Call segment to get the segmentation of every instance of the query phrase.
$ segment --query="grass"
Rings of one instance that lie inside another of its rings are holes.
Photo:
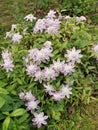
[[[11,24],[17,23],[21,22],[21,21],[24,17],[26,14],[31,13],[36,13],[34,9],[34,5],[35,6],[33,2],[30,2],[33,0],[22,0],[24,1],[19,0],[13,1],[15,0],[0,0],[0,33],[1,37],[3,37],[5,33],[5,32],[10,30]],[[77,108],[77,111],[73,113],[71,119],[75,122],[77,126],[77,130],[98,130],[98,102],[94,101],[90,101],[92,102],[88,105],[84,107],[84,106],[79,108],[78,110]],[[97,13],[95,14],[91,14],[90,19],[91,17],[91,19],[94,23],[98,24],[98,15]],[[94,27],[96,26],[93,26],[92,31],[93,32],[95,28],[95,33],[98,33],[98,28],[96,28]]]
[[[22,0],[24,1],[16,0],[17,1],[11,0],[0,0],[0,17],[1,15],[0,24],[0,32],[2,33],[8,31],[10,28],[11,24],[18,23],[23,19],[25,15],[29,13],[33,13],[33,9],[34,11],[33,7],[34,7],[30,1],[32,0]]]
[[[79,128],[79,130],[98,130],[98,102],[92,101],[89,105],[85,106],[80,112],[81,113],[79,113],[81,118],[77,124],[77,125]]]

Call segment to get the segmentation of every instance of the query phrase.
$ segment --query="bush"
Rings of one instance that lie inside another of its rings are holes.
[[[34,2],[36,7],[34,8],[38,7],[36,8],[43,9],[41,10],[47,9],[49,10],[50,8],[54,8],[58,10],[59,7],[61,11],[61,12],[66,13],[64,14],[77,15],[82,15],[80,14],[84,15],[82,14],[86,15],[88,14],[96,8],[97,0],[34,0],[31,2]]]
[[[89,104],[91,99],[95,99],[92,95],[94,91],[97,91],[98,87],[97,75],[98,76],[97,70],[98,48],[98,44],[96,44],[98,39],[89,32],[89,26],[86,22],[86,18],[84,16],[76,17],[65,16],[61,16],[56,15],[56,12],[51,10],[46,17],[42,19],[38,19],[31,14],[27,15],[24,19],[26,19],[20,24],[12,25],[11,31],[7,32],[5,37],[0,47],[1,52],[0,83],[0,102],[0,113],[0,128],[2,125],[2,130],[13,130],[11,129],[20,130],[28,130],[40,128],[38,129],[43,130],[66,130],[79,129],[76,125],[77,120],[81,120],[78,115],[72,120],[72,115],[78,106]]]
[[[95,0],[96,1],[90,0],[61,0],[62,5],[61,3],[61,9],[65,10],[65,12],[67,12],[71,14],[78,15],[80,15],[83,14],[81,15],[85,14],[85,15],[90,13],[93,9],[93,8],[96,4],[97,1]]]

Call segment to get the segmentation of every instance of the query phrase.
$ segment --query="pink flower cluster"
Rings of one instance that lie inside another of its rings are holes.
[[[48,41],[44,43],[44,47],[40,50],[37,49],[37,48],[30,50],[28,56],[32,62],[28,63],[26,66],[26,70],[27,74],[35,79],[35,81],[40,81],[38,82],[42,83],[42,81],[48,81],[52,79],[53,80],[54,80],[58,77],[60,73],[64,74],[64,76],[69,75],[71,75],[75,70],[75,62],[80,62],[80,58],[82,58],[82,55],[80,53],[81,51],[74,48],[70,51],[71,50],[67,50],[67,54],[65,54],[66,59],[67,57],[67,62],[69,63],[65,63],[65,61],[60,61],[58,58],[57,61],[53,61],[53,64],[50,65],[50,67],[44,67],[42,70],[39,65],[39,64],[43,62],[45,63],[45,62],[49,60],[52,55],[53,47],[52,49],[51,42]]]
[[[29,92],[20,92],[19,95],[20,99],[21,99],[26,102],[25,104],[27,107],[27,109],[29,112],[30,110],[32,114],[33,113],[35,109],[39,109],[39,105],[38,107],[39,102],[36,98],[31,92],[32,91],[27,91]]]
[[[31,62],[30,63],[26,65],[26,71],[28,75],[35,78],[35,82],[36,81],[38,80],[41,84],[42,80],[48,79],[47,80],[54,77],[52,75],[54,74],[51,72],[53,72],[55,71],[51,69],[51,71],[49,73],[51,73],[50,76],[49,75],[46,77],[44,73],[46,73],[46,69],[48,74],[48,72],[48,68],[46,68],[42,70],[41,69],[39,66],[39,64],[43,62],[44,63],[50,59],[51,56],[52,58],[52,49],[53,51],[51,44],[51,42],[50,41],[46,41],[44,44],[42,49],[40,50],[37,49],[37,48],[30,50],[29,51],[28,58],[31,58],[29,59],[33,61]]]
[[[62,88],[58,91],[54,90],[54,89],[52,85],[49,84],[51,83],[44,84],[45,91],[51,96],[52,96],[52,98],[56,101],[60,101],[60,100],[65,98],[65,97],[69,98],[70,96],[71,93],[72,95],[71,89],[73,89],[69,87],[74,83],[72,82],[70,83],[69,83],[66,85],[62,84]]]
[[[33,124],[39,128],[39,126],[40,128],[42,124],[46,125],[48,123],[45,121],[48,117],[49,116],[44,116],[44,112],[39,113],[39,114],[35,112],[35,110],[41,108],[38,106],[39,102],[36,98],[31,92],[32,91],[27,91],[29,92],[20,92],[19,95],[20,99],[21,99],[26,102],[25,105],[27,107],[27,111],[31,111],[31,114],[35,115],[34,116],[34,118],[32,120]]]
[[[12,34],[12,42],[15,43],[20,43],[22,38],[23,38],[22,34],[21,36],[19,32],[17,33]]]
[[[46,32],[47,34],[56,35],[59,33],[60,26],[62,18],[64,20],[72,19],[71,18],[68,14],[68,16],[63,16],[61,15],[57,17],[56,14],[57,13],[53,10],[50,10],[46,16],[45,18],[39,19],[37,20],[34,26],[33,31],[35,34],[41,32]],[[17,24],[12,24],[11,31],[7,32],[6,33],[6,38],[11,38],[12,42],[15,43],[20,43],[22,38],[24,37],[20,34],[20,32],[15,31],[17,28]],[[33,14],[29,14],[27,15],[23,18],[27,21],[34,22],[32,21],[37,19],[36,16],[35,18]],[[78,23],[82,21],[86,21],[86,17],[84,16],[79,16],[81,17],[76,17],[76,22],[78,22]],[[24,29],[23,31],[23,35],[27,34],[26,33],[26,30],[28,29]]]
[[[71,86],[73,83],[73,81],[69,83],[65,84],[67,85],[63,84],[61,85],[61,89],[59,90],[55,90],[52,84],[51,85],[49,81],[52,80],[50,79],[55,80],[60,74],[64,74],[64,76],[68,75],[72,75],[72,74],[75,70],[75,63],[77,62],[79,63],[82,56],[80,53],[81,51],[74,48],[71,49],[73,50],[67,50],[67,52],[65,55],[65,56],[67,59],[67,63],[64,62],[66,61],[60,61],[60,59],[54,60],[52,64],[50,64],[50,67],[45,67],[41,68],[40,65],[41,63],[45,63],[51,59],[49,58],[53,55],[52,54],[53,49],[50,41],[46,41],[43,45],[43,48],[40,50],[39,50],[36,48],[29,50],[29,54],[27,55],[28,61],[26,65],[26,71],[29,76],[33,77],[35,81],[39,81],[41,84],[43,81],[43,85],[45,89],[45,92],[49,94],[55,101],[59,101],[65,98],[65,97],[70,98],[71,93],[72,95],[72,90]],[[35,96],[32,95],[31,91],[30,91],[26,93],[21,92],[19,95],[22,100],[26,101],[25,106],[26,104],[27,110],[29,110],[34,115],[34,119],[32,119],[34,126],[35,124],[38,128],[41,127],[42,124],[47,124],[47,122],[45,121],[48,117],[49,116],[44,116],[44,114],[43,112],[39,113],[39,114],[34,111],[38,109],[39,109],[39,105],[38,107],[39,102],[40,101],[36,100]]]
[[[97,61],[98,59],[98,43],[94,45],[92,49],[95,53],[95,57]]]
[[[42,83],[42,81],[48,81],[52,79],[53,80],[54,80],[58,77],[60,73],[64,74],[66,77],[66,75],[70,75],[75,71],[74,66],[74,65],[70,63],[71,64],[65,64],[58,59],[57,61],[53,61],[58,64],[58,66],[54,64],[51,64],[50,67],[44,67],[42,70],[38,65],[31,63],[26,65],[26,68],[27,74],[35,79],[35,81],[40,81],[38,82]],[[59,60],[59,64],[58,62]]]
[[[50,57],[52,57],[52,49],[53,51],[51,44],[51,42],[50,41],[46,41],[44,44],[42,49],[40,50],[37,49],[37,48],[30,50],[29,51],[28,57],[32,60],[33,60],[33,62],[37,64],[37,65],[41,63],[42,61],[44,63],[49,60]]]
[[[55,19],[56,15],[55,14],[56,12],[52,10],[50,10],[46,17],[47,18],[39,19],[38,19],[33,30],[34,33],[43,32],[44,31],[49,34],[56,34],[54,35],[58,34],[58,31],[60,27],[60,23],[61,23],[59,19]]]
[[[4,38],[11,38],[11,41],[14,43],[20,43],[22,38],[24,37],[19,33],[21,32],[15,32],[15,31],[17,28],[18,24],[12,24],[11,30],[8,32],[6,32],[6,37]]]
[[[60,61],[58,58],[57,61],[53,61],[53,65],[52,63],[49,68],[45,67],[44,71],[46,71],[44,73],[46,77],[46,79],[49,79],[45,81],[49,81],[50,79],[50,78],[55,80],[60,74],[61,73],[65,75],[63,76],[70,75],[75,71],[74,67],[76,67],[71,63],[66,64],[65,61]]]
[[[6,72],[13,71],[14,63],[13,65],[12,54],[7,51],[9,50],[6,50],[2,52],[2,55],[1,53],[4,63],[0,65],[6,70]]]
[[[49,82],[51,79],[54,80],[61,74],[59,73],[64,74],[64,76],[68,75],[72,75],[72,74],[75,70],[75,64],[76,62],[79,63],[81,58],[82,58],[83,55],[80,54],[81,50],[77,50],[74,48],[71,49],[73,50],[67,50],[67,54],[66,52],[65,56],[67,59],[67,63],[64,62],[66,61],[60,61],[58,58],[56,62],[54,59],[53,64],[50,65],[50,67],[44,67],[42,70],[39,66],[39,62],[40,63],[44,60],[44,62],[48,61],[44,58],[42,58],[43,57],[47,54],[43,53],[43,56],[40,58],[44,59],[43,60],[39,60],[41,59],[36,57],[40,54],[36,53],[35,54],[36,50],[38,53],[38,49],[36,49],[36,48],[31,51],[30,50],[28,57],[29,55],[29,58],[33,60],[33,63],[27,64],[27,68],[26,70],[28,75],[34,78],[36,80],[34,81],[39,81],[41,84],[43,80],[44,81],[48,83],[46,84],[44,84],[45,91],[51,96],[52,96],[52,97],[55,101],[59,101],[64,98],[66,97],[69,98],[70,96],[70,94],[72,94],[70,86],[71,86],[71,83],[69,83],[66,85],[63,84],[62,87],[62,89],[58,91],[55,90],[52,85],[51,86]],[[48,47],[46,48],[50,49],[52,48],[50,43],[49,41],[44,44],[44,47]],[[36,60],[37,58],[38,60],[38,61]],[[50,44],[45,44],[48,43]],[[48,59],[49,61],[49,56]]]
[[[22,34],[21,36],[19,32],[15,33],[10,32],[6,32],[6,38],[11,38],[11,39],[13,43],[18,43],[19,44],[20,43],[22,38],[23,38]]]

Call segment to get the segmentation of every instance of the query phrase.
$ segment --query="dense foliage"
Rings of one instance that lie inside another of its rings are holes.
[[[34,0],[31,2],[33,2],[36,4],[34,5],[38,7],[36,8],[42,9],[46,9],[51,7],[52,8],[53,8],[57,6],[60,10],[68,14],[75,15],[87,14],[91,12],[94,6],[96,11],[97,5],[97,0]]]
[[[79,120],[78,116],[73,120],[77,121],[73,124],[72,117],[70,112],[70,108],[75,111],[78,106],[89,104],[90,100],[96,98],[92,96],[94,91],[98,90],[98,81],[97,79],[98,75],[97,70],[98,72],[98,36],[90,34],[89,30],[89,26],[86,22],[87,18],[83,16],[77,17],[63,16],[51,10],[44,18],[38,19],[31,14],[26,16],[21,24],[16,24],[11,26],[11,31],[7,32],[3,41],[0,48],[1,55],[0,60],[0,122],[0,129],[5,130],[29,130],[33,129],[48,130],[77,130],[75,123]]]

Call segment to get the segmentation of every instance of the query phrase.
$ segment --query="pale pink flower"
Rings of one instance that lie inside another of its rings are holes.
[[[57,35],[58,33],[58,29],[53,26],[51,26],[46,29],[46,33],[50,34],[54,34]]]
[[[63,91],[54,91],[56,92],[52,92],[49,94],[53,96],[52,97],[55,101],[59,101],[65,97],[64,93],[61,92]]]
[[[65,16],[64,19],[67,20],[72,18],[68,15],[69,16]]]
[[[74,66],[75,68],[74,64],[70,63],[67,64],[64,64],[61,71],[65,76],[67,75],[71,75],[74,71],[75,72]]]
[[[21,92],[17,95],[19,95],[20,99],[25,100],[25,93],[23,92]]]
[[[37,55],[39,52],[40,51],[36,48],[32,49],[28,51],[29,52],[28,57],[36,62]]]
[[[85,16],[80,16],[81,21],[86,21],[87,20]]]
[[[51,41],[46,41],[43,45],[43,47],[53,50]]]
[[[31,64],[27,64],[26,67],[26,71],[29,76],[34,77],[35,77],[35,73],[39,70],[39,68],[36,64],[30,63]]]
[[[6,60],[4,60],[4,63],[0,66],[4,66],[2,67],[7,71],[5,72],[13,71],[14,65],[12,60],[10,59]]]
[[[52,51],[52,49],[46,48],[42,48],[40,51],[42,56],[44,57],[38,58],[42,60],[41,61],[41,62],[45,62],[49,60],[51,56],[52,57],[53,56]],[[40,57],[40,56],[39,55],[39,57]],[[43,59],[41,59],[41,58],[42,58]]]
[[[94,45],[92,49],[95,53],[95,57],[97,61],[98,59],[98,43]]]
[[[38,51],[36,58],[36,61],[39,65],[41,62],[45,62],[46,58],[47,58],[45,52],[44,54],[45,49],[42,49]],[[48,49],[46,49],[46,52],[48,52]],[[49,58],[49,57],[48,56],[48,58]]]
[[[12,53],[7,51],[9,50],[5,50],[1,52],[3,53],[1,54],[3,59],[6,60],[10,59],[12,54],[10,54]]]
[[[16,24],[12,24],[11,31],[14,31],[16,29],[17,25]]]
[[[76,50],[74,46],[72,49],[73,50],[67,50],[67,54],[65,54],[65,57],[67,57],[67,62],[71,62],[70,61],[74,63],[76,62],[80,63],[82,61],[80,60],[83,56],[84,55],[80,54],[81,50]]]
[[[85,16],[82,16],[78,17],[77,15],[76,20],[76,22],[86,21],[87,20]]]
[[[12,36],[12,42],[15,43],[20,43],[20,42],[23,37],[24,36],[20,35],[19,31],[18,33],[14,33]]]
[[[60,27],[60,23],[62,22],[58,19],[46,19],[45,23],[46,21],[46,25],[47,29],[49,27],[54,27],[56,30],[56,28],[59,29]]]
[[[7,71],[5,72],[13,71],[14,66],[12,58],[12,54],[7,51],[9,50],[2,51],[2,55],[1,53],[3,60],[3,64],[0,65]]]
[[[51,67],[50,68],[46,67],[45,67],[43,71],[45,77],[45,81],[49,81],[50,79],[55,80],[58,75],[58,73],[56,73],[54,69]]]
[[[49,116],[44,116],[44,112],[42,112],[38,114],[36,113],[34,113],[34,118],[32,119],[33,125],[36,125],[39,129],[43,123],[44,126],[45,125],[47,124],[46,120],[48,117]]]
[[[10,32],[6,32],[6,37],[4,38],[11,38],[12,37],[12,33]]]
[[[44,77],[43,71],[40,70],[36,72],[35,75],[35,80],[34,78],[35,81],[39,81],[41,84]]]
[[[81,22],[80,17],[77,16],[76,18],[76,22]]]
[[[98,43],[94,45],[92,49],[94,52],[98,54]]]
[[[73,89],[69,87],[69,84],[65,85],[62,85],[62,89],[61,90],[64,95],[68,98],[70,97],[70,94],[72,94],[71,90]]]
[[[56,14],[57,13],[53,10],[50,10],[47,15],[46,18],[52,19],[56,17],[55,13]]]
[[[35,25],[33,29],[33,31],[34,33],[43,32],[44,29],[46,29],[46,26],[45,19],[38,19],[38,20]]]
[[[60,27],[60,23],[62,23],[58,20],[60,19],[46,19],[46,32],[49,34],[56,34],[54,35],[58,34],[58,31]]]
[[[53,59],[53,65],[51,65],[56,72],[58,73],[62,72],[63,67],[64,65],[64,61],[61,62],[58,58],[57,61],[54,61]]]
[[[25,104],[27,107],[28,112],[30,110],[31,111],[37,109],[39,109],[39,105],[38,107],[39,101],[37,100],[33,100],[29,101]]]
[[[27,92],[26,92],[24,96],[24,98],[27,102],[28,101],[36,100],[35,96],[32,94],[31,90]]]
[[[55,91],[52,85],[49,84],[51,83],[46,83],[48,84],[44,84],[45,91],[51,95],[51,92]]]
[[[31,21],[32,22],[34,20],[36,20],[36,16],[35,18],[34,15],[30,14],[27,15],[23,18],[27,21]]]

